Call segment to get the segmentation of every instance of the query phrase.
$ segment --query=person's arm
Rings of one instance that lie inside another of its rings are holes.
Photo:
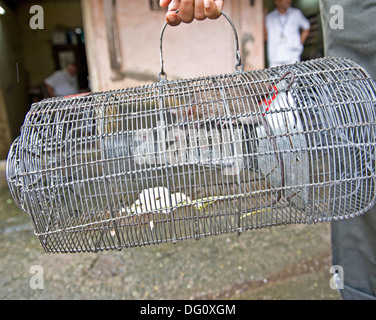
[[[221,11],[223,7],[224,0],[160,0],[160,7],[168,7],[168,11],[166,15],[166,20],[168,24],[172,26],[178,26],[181,22],[188,23],[192,22],[194,19],[199,20],[203,20],[207,18],[212,19],[216,19],[221,15]],[[178,13],[175,12],[179,9]]]
[[[307,39],[310,32],[310,29],[305,29],[307,30],[302,30],[301,33],[301,43],[304,44],[306,40]]]
[[[301,11],[299,9],[299,13],[300,17],[297,19],[300,20],[301,36],[301,44],[304,44],[310,32],[310,24],[309,20],[305,17]]]
[[[46,83],[45,82],[45,87],[49,96],[51,97],[55,97],[55,93],[53,88],[49,85]]]
[[[59,83],[59,73],[60,72],[56,71],[55,72],[44,80],[44,86],[49,96],[50,97],[54,97],[56,96],[55,89],[54,89]]]

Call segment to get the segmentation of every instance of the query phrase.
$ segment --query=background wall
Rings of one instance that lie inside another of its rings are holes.
[[[23,118],[27,111],[27,82],[24,76],[22,51],[22,43],[20,38],[20,34],[15,13],[10,10],[1,0],[0,5],[6,10],[6,14],[0,16],[0,159],[4,159],[7,155],[11,142],[19,133],[19,128],[23,122]],[[17,65],[18,67],[18,75],[17,72]]]

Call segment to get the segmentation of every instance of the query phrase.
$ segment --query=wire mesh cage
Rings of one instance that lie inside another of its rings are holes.
[[[19,136],[10,149],[7,162],[7,178],[10,190],[18,206],[29,214],[41,244],[46,252],[83,252],[125,248],[178,241],[279,225],[322,222],[358,216],[368,210],[375,203],[375,171],[376,85],[366,71],[347,58],[322,58],[294,64],[256,71],[244,71],[239,68],[232,74],[210,76],[183,80],[167,80],[162,69],[160,82],[133,88],[68,97],[52,98],[33,104],[26,117]]]

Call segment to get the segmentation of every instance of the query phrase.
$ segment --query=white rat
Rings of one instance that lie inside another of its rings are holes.
[[[132,214],[137,213],[137,214],[146,213],[152,211],[157,210],[163,213],[168,214],[170,210],[177,206],[181,204],[188,203],[191,201],[189,197],[182,193],[177,193],[171,194],[167,188],[161,187],[151,188],[145,189],[139,194],[139,198],[133,203],[128,211]]]

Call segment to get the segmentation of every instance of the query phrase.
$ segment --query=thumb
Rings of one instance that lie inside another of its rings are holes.
[[[221,15],[221,11],[223,6],[223,1],[205,0],[204,1],[204,10],[206,17],[208,17],[210,19],[216,19]]]

